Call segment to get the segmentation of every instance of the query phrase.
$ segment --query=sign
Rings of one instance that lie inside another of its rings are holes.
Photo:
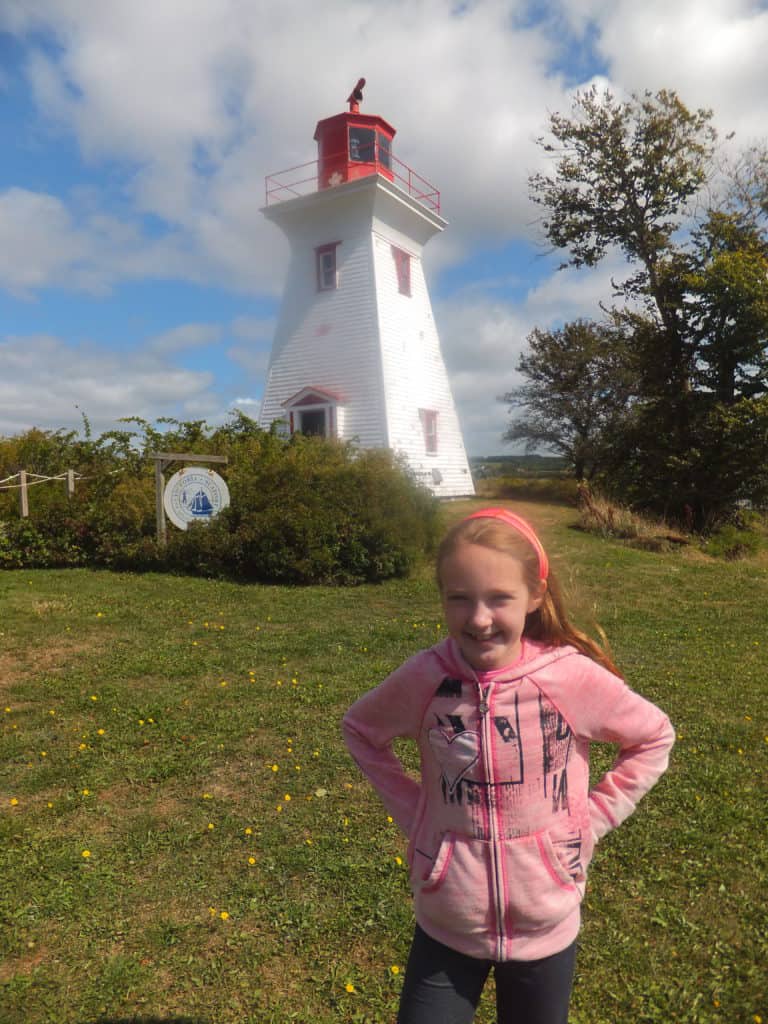
[[[169,480],[165,487],[163,503],[167,516],[179,529],[186,530],[190,522],[207,522],[230,504],[230,496],[226,482],[214,471],[195,467],[178,470]]]

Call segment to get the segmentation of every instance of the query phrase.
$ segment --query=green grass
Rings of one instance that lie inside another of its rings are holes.
[[[0,1023],[75,1024],[136,1019],[230,1024],[392,1022],[412,927],[403,841],[351,763],[340,740],[339,719],[350,702],[413,652],[443,635],[429,569],[415,579],[353,589],[247,587],[213,581],[81,571],[5,572],[0,577]],[[601,843],[590,875],[572,1015],[573,1024],[665,1022],[745,1024],[768,1018],[766,997],[768,846],[766,838],[768,577],[764,560],[725,564],[694,554],[650,554],[572,530],[575,510],[533,505],[523,509],[537,522],[584,625],[599,620],[630,683],[670,712],[680,736],[671,769],[631,820]],[[494,1020],[488,992],[477,1021]],[[598,750],[595,771],[607,765],[611,751]]]

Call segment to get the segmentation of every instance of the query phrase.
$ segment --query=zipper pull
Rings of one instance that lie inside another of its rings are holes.
[[[489,706],[486,700],[483,698],[479,704],[479,711],[481,716],[486,715],[489,709]]]

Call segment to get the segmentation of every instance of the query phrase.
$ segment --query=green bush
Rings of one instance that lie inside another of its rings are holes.
[[[213,432],[198,422],[174,425],[178,429],[161,434],[139,419],[144,435],[114,431],[96,440],[75,441],[72,435],[34,433],[34,445],[19,438],[0,440],[0,477],[15,473],[25,458],[24,469],[54,475],[73,467],[80,475],[74,497],[68,498],[61,481],[39,485],[30,495],[30,519],[18,520],[17,492],[0,494],[0,567],[95,565],[131,570],[167,570],[266,582],[351,584],[406,575],[420,556],[433,546],[437,529],[438,503],[388,450],[362,451],[349,444],[298,435],[286,440],[262,430],[241,414],[230,424]],[[149,453],[160,449],[227,455],[227,476],[232,504],[212,522],[179,531],[169,524],[167,547],[156,545],[154,465]]]
[[[713,557],[733,561],[752,556],[758,553],[762,545],[761,537],[757,532],[734,524],[726,524],[714,532],[707,540],[703,547],[705,553]]]

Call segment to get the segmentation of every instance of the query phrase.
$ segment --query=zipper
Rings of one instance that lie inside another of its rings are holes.
[[[505,910],[502,856],[499,839],[499,827],[492,754],[492,728],[489,713],[493,695],[494,681],[490,682],[484,693],[478,679],[479,701],[478,709],[480,713],[484,771],[488,785],[488,799],[493,902],[496,919],[496,961],[503,960],[505,936],[504,932]]]

